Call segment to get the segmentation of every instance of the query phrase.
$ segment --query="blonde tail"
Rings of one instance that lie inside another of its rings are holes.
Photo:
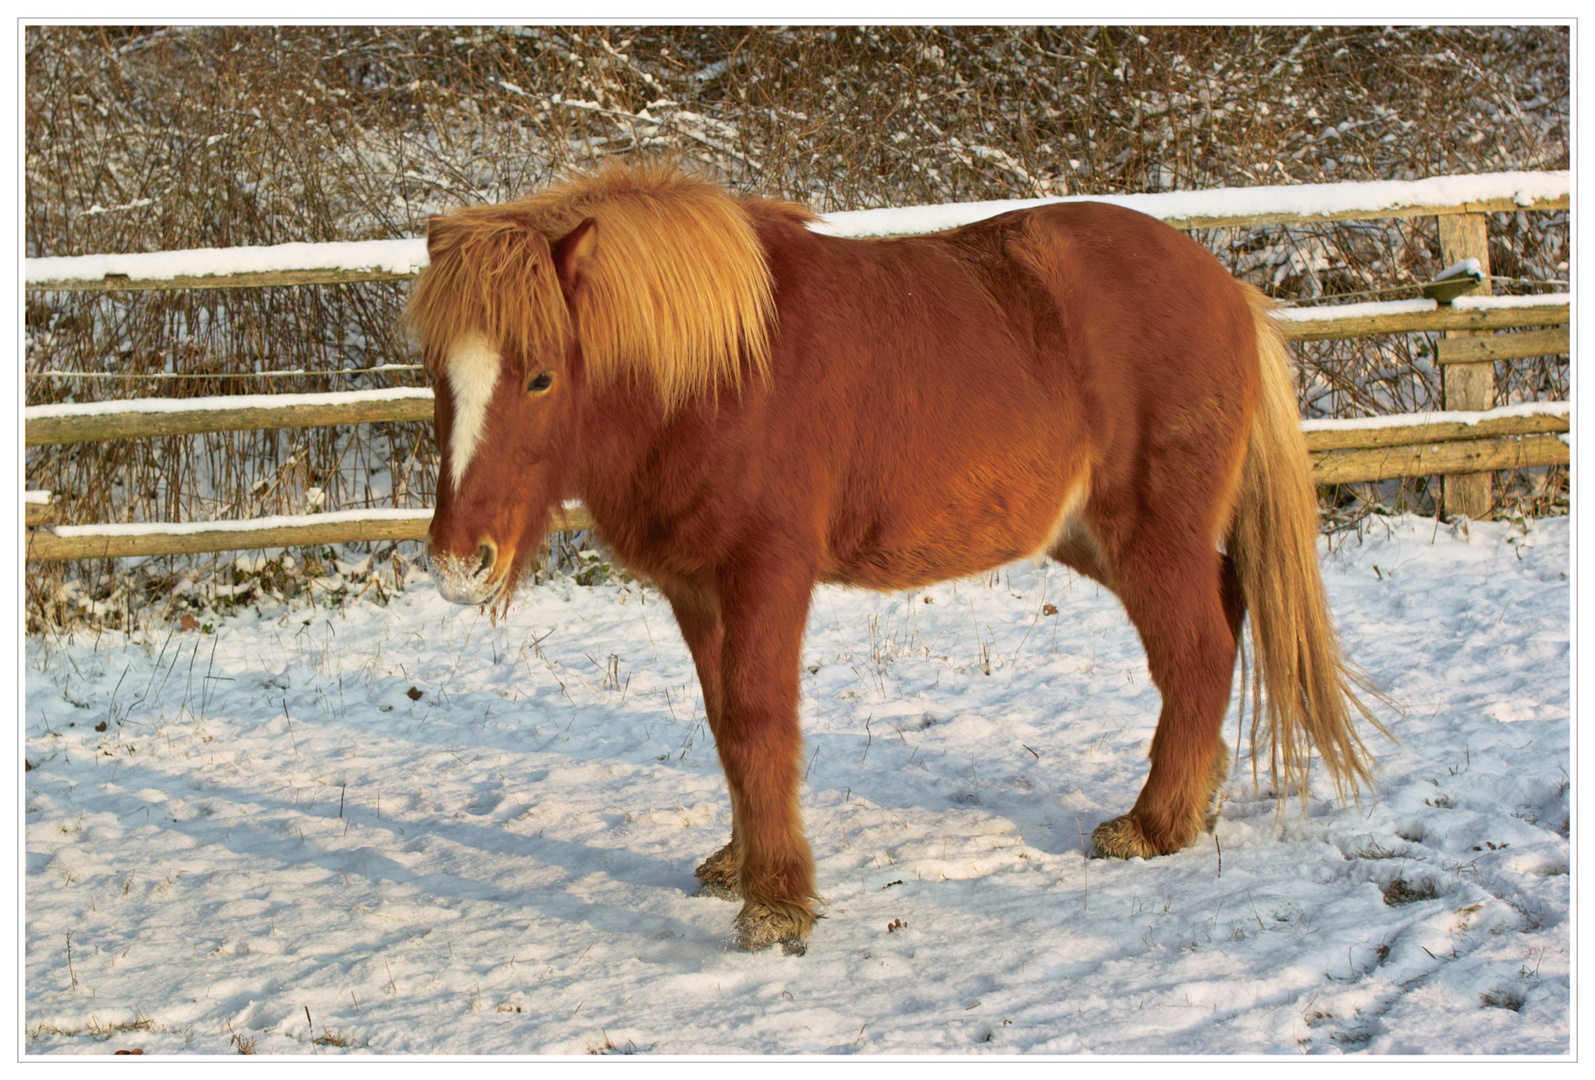
[[[1389,732],[1351,690],[1353,684],[1378,700],[1386,700],[1344,657],[1331,620],[1317,559],[1318,505],[1285,343],[1270,313],[1273,303],[1255,288],[1244,286],[1256,325],[1262,390],[1246,459],[1228,551],[1235,566],[1250,617],[1253,652],[1251,754],[1256,778],[1260,728],[1266,715],[1271,775],[1282,799],[1287,784],[1306,800],[1310,748],[1317,749],[1342,800],[1361,783],[1371,787],[1371,761],[1354,727],[1352,709],[1387,737]]]

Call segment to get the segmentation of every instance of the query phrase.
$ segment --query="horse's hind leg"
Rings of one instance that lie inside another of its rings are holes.
[[[721,717],[721,650],[724,633],[717,597],[711,587],[671,580],[659,580],[657,584],[670,603],[679,629],[693,657],[704,700],[705,712],[711,730],[718,740]],[[736,809],[733,803],[733,827],[731,840],[706,859],[694,872],[700,884],[699,894],[724,899],[740,899],[738,877],[740,866],[736,829]]]
[[[1228,773],[1228,753],[1220,734],[1231,690],[1242,606],[1232,577],[1203,529],[1180,527],[1189,523],[1142,521],[1130,540],[1110,551],[1112,586],[1141,635],[1151,675],[1164,700],[1151,747],[1149,777],[1130,813],[1099,825],[1092,837],[1100,853],[1113,857],[1150,856],[1171,853],[1191,843],[1211,822],[1214,797]]]

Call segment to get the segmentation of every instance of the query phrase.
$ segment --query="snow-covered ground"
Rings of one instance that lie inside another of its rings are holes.
[[[805,812],[827,910],[804,957],[730,949],[731,903],[693,896],[693,867],[727,839],[730,814],[689,659],[662,601],[638,585],[534,587],[499,626],[415,583],[388,605],[272,607],[133,642],[113,632],[26,641],[24,1017],[27,1053],[549,1053],[1181,1053],[1568,1054],[1570,1047],[1569,521],[1451,527],[1405,517],[1336,538],[1323,563],[1348,651],[1404,709],[1391,723],[1401,743],[1369,739],[1382,764],[1379,788],[1348,807],[1322,796],[1280,815],[1241,759],[1212,837],[1152,862],[1084,860],[1083,838],[1135,798],[1158,705],[1137,640],[1114,599],[1059,567],[1023,565],[909,595],[819,590],[804,652]]]

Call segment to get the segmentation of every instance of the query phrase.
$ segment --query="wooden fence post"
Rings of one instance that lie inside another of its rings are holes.
[[[1488,216],[1482,212],[1438,216],[1440,256],[1443,267],[1470,258],[1477,259],[1484,281],[1462,295],[1489,295],[1491,291],[1487,230]],[[1456,411],[1486,411],[1494,406],[1494,362],[1486,361],[1478,363],[1448,364],[1441,368],[1444,409]],[[1471,519],[1485,519],[1489,514],[1492,502],[1491,477],[1487,474],[1445,476],[1442,480],[1442,508],[1446,515],[1464,514]],[[1444,337],[1472,337],[1475,331],[1446,331]]]

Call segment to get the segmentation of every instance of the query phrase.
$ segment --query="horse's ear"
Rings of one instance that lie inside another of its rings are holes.
[[[429,214],[427,220],[427,248],[429,256],[435,261],[435,257],[439,251],[447,248],[455,237],[457,221],[447,215]]]
[[[566,235],[551,245],[554,269],[566,293],[573,295],[590,270],[597,246],[597,222],[590,217],[582,221]]]

